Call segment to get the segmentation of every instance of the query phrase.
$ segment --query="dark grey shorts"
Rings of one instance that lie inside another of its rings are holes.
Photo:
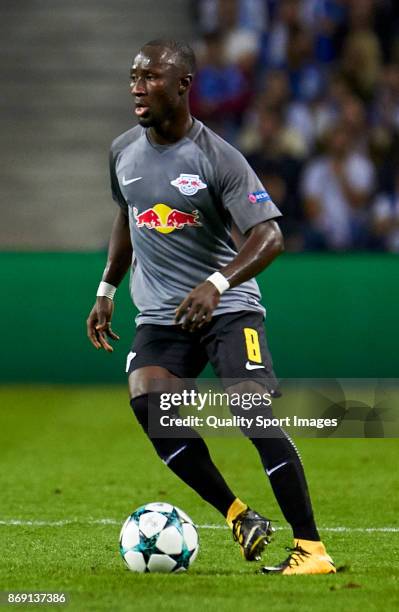
[[[127,363],[127,374],[146,366],[161,366],[179,378],[190,379],[197,378],[209,361],[225,387],[235,383],[230,381],[256,380],[268,388],[277,389],[277,383],[273,367],[271,355],[267,346],[263,317],[260,313],[249,311],[216,315],[209,324],[197,332],[189,332],[176,325],[166,326],[150,324],[143,324],[138,327]]]

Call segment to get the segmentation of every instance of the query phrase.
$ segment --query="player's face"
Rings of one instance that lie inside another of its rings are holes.
[[[150,127],[159,125],[166,120],[173,117],[181,103],[182,87],[182,78],[181,71],[174,61],[174,54],[169,50],[156,47],[144,47],[134,59],[131,70],[130,90],[134,100],[136,116],[143,127]]]

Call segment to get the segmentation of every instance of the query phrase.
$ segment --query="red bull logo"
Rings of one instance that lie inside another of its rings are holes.
[[[171,184],[177,188],[181,193],[188,196],[195,195],[199,190],[207,188],[207,185],[200,179],[199,175],[185,174],[180,174],[179,177],[171,181]]]
[[[198,227],[202,225],[198,219],[199,212],[196,209],[193,213],[189,213],[170,208],[169,206],[159,203],[139,214],[137,207],[133,208],[134,219],[138,228],[154,229],[159,232],[167,234],[176,230],[180,230],[187,226]]]

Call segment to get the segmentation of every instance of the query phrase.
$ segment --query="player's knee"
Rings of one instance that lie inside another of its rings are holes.
[[[146,366],[130,372],[128,379],[130,397],[133,399],[146,394],[166,392],[180,392],[184,386],[184,382],[180,379],[172,374],[165,368],[157,366]]]

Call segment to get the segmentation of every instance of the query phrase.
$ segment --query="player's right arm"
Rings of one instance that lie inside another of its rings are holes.
[[[113,225],[109,245],[107,263],[103,275],[102,280],[116,287],[119,286],[131,264],[133,250],[131,242],[128,217],[123,209],[118,209]],[[107,339],[119,340],[119,336],[111,329],[111,323],[114,306],[113,300],[105,296],[97,297],[87,320],[87,335],[90,341],[96,349],[103,349],[108,352],[112,352],[113,348],[109,343]]]

